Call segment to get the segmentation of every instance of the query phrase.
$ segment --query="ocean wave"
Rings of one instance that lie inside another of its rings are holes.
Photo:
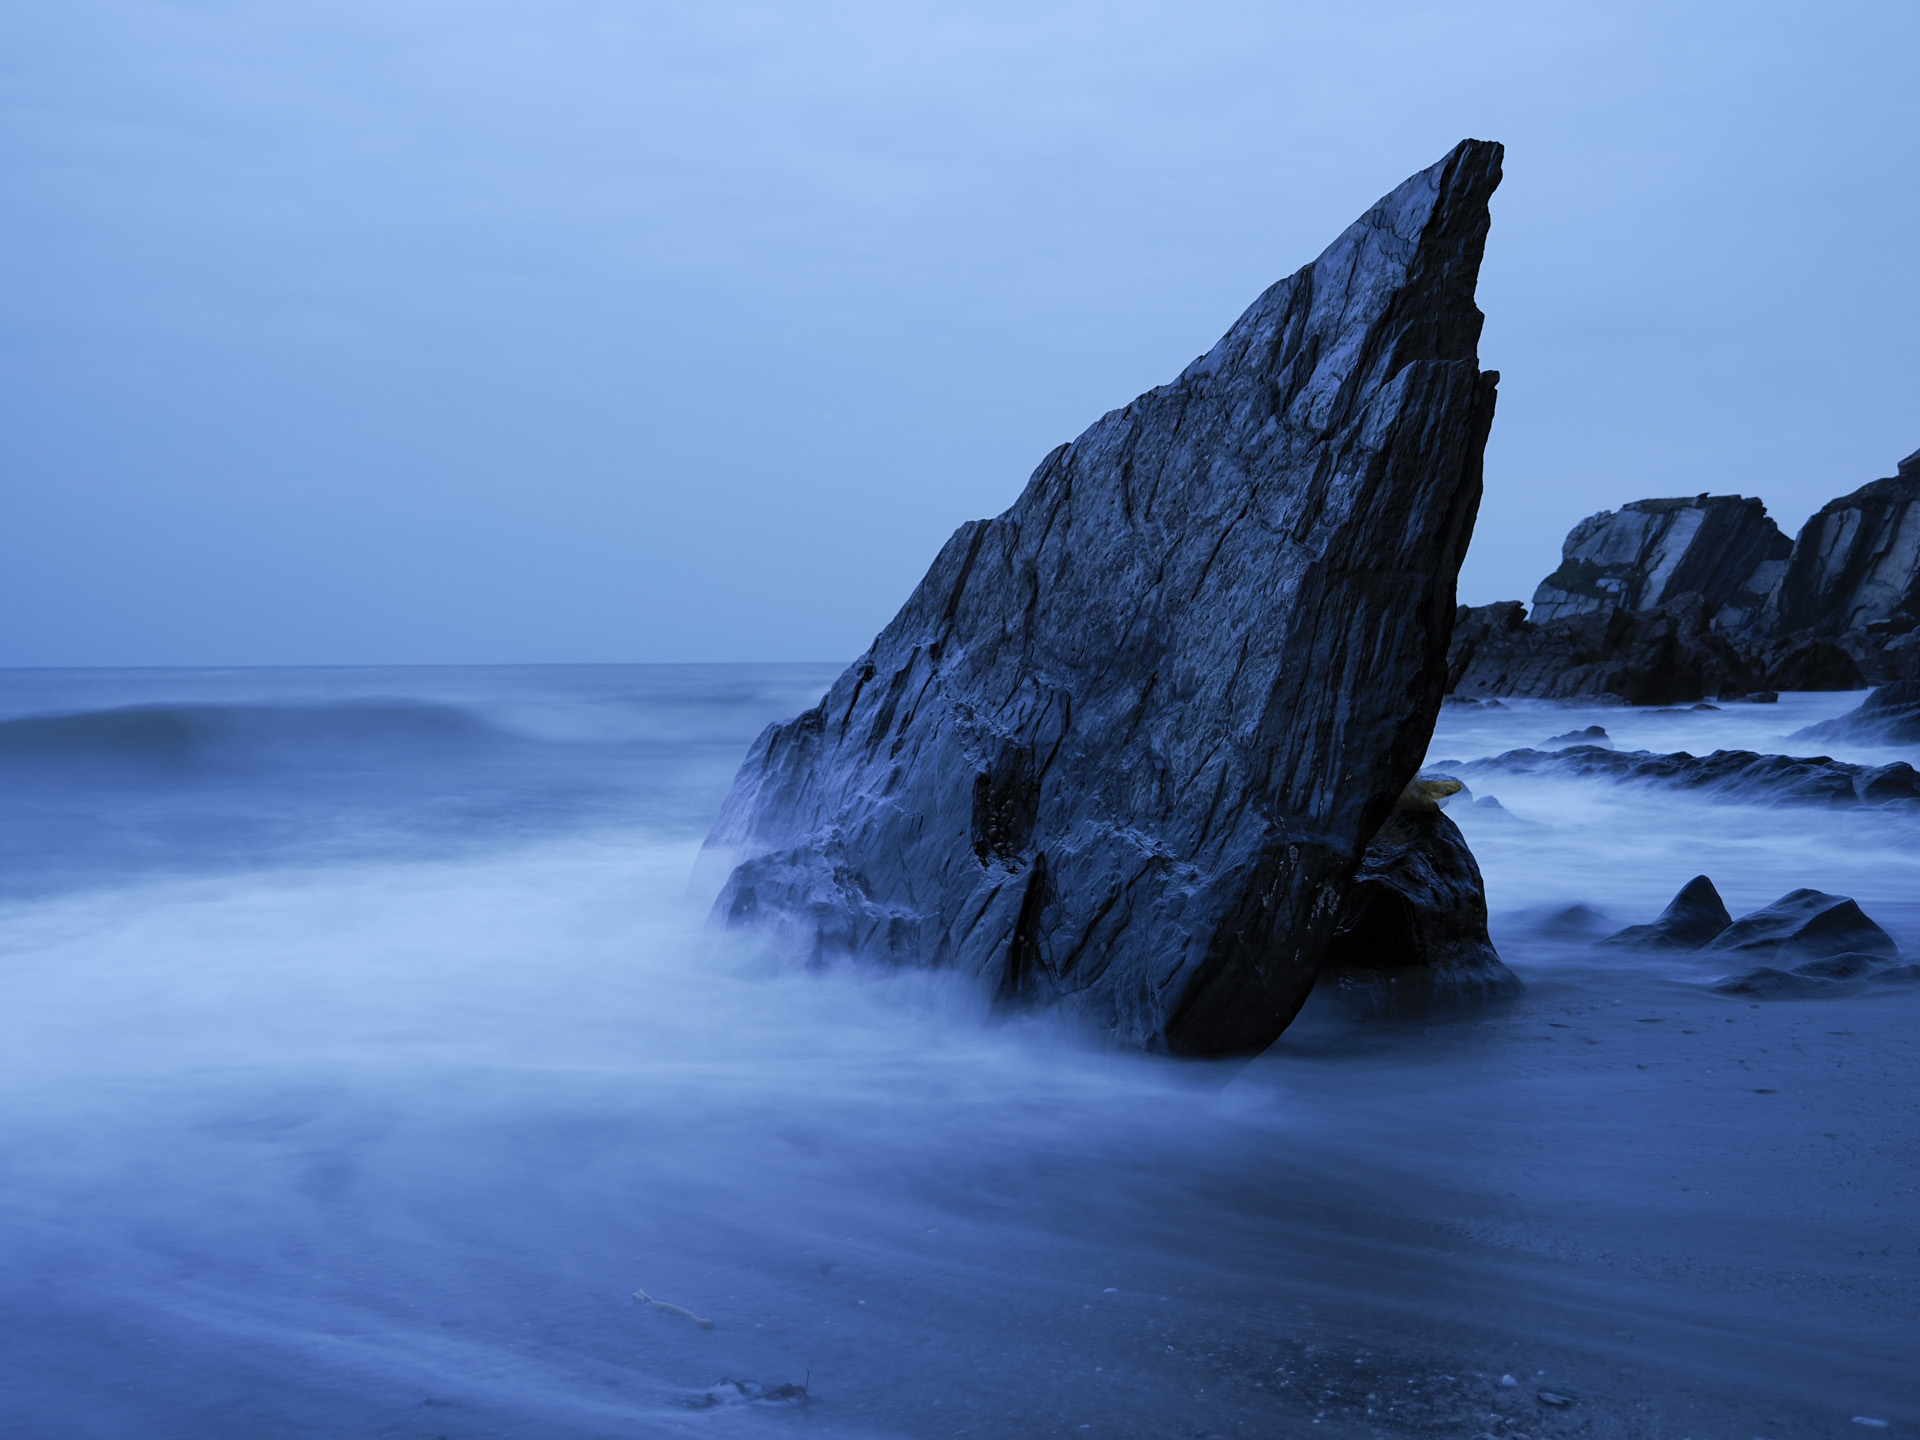
[[[515,743],[515,738],[473,711],[454,705],[402,700],[372,700],[320,703],[159,703],[0,719],[0,766],[11,770],[107,766],[157,771],[189,770],[230,765],[295,764],[328,759],[430,758],[438,754],[466,756],[481,748]]]

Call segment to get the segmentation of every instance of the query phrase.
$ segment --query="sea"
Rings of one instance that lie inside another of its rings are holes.
[[[710,924],[694,861],[738,763],[761,728],[813,703],[837,665],[0,671],[0,1436],[128,1440],[705,1436],[962,1437],[1854,1437],[1920,1427],[1920,986],[1880,985],[1834,999],[1761,1002],[1712,990],[1724,966],[1597,948],[1606,930],[1651,919],[1691,876],[1710,874],[1736,916],[1803,885],[1849,896],[1920,959],[1920,820],[1911,809],[1831,810],[1555,777],[1481,776],[1454,810],[1484,869],[1496,943],[1526,989],[1493,1007],[1366,1022],[1323,994],[1257,1059],[1204,1063],[1118,1052],[1043,1015],[997,1015],[962,977],[801,962]],[[1801,694],[1767,704],[1649,710],[1522,702],[1443,710],[1430,759],[1463,763],[1597,723],[1620,749],[1808,753],[1794,731],[1857,705],[1860,694]],[[1813,752],[1879,763],[1920,753],[1821,742]]]

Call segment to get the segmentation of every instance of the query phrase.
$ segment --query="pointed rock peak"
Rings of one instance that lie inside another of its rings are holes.
[[[1902,478],[1913,477],[1920,477],[1920,450],[1917,450],[1899,462],[1897,469],[1897,475]]]
[[[1677,894],[1659,918],[1663,921],[1685,920],[1697,924],[1713,923],[1715,933],[1732,923],[1732,917],[1717,889],[1707,875],[1701,874],[1689,881]]]
[[[1712,941],[1734,922],[1710,877],[1703,874],[1695,877],[1682,888],[1654,922],[1630,927],[1606,938],[1603,944],[1628,949],[1653,950],[1696,950]]]
[[[715,909],[728,923],[768,925],[813,957],[837,953],[964,971],[1000,1006],[1056,1005],[1120,1043],[1208,1055],[1260,1049],[1281,1032],[1312,988],[1360,856],[1418,770],[1440,704],[1458,568],[1473,527],[1496,377],[1478,369],[1475,291],[1502,147],[1470,139],[1381,199],[1314,262],[1267,289],[1202,358],[1048,455],[1004,515],[961,526],[898,614],[812,711],[771,729],[751,750],[708,845],[734,867]]]

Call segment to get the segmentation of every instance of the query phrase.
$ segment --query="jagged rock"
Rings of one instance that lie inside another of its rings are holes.
[[[1597,610],[1537,625],[1528,620],[1519,601],[1460,609],[1448,660],[1449,687],[1462,698],[1525,697],[1563,699],[1611,699],[1635,705],[1669,705],[1759,689],[1759,678],[1741,649],[1711,628],[1703,596],[1692,593],[1674,598],[1661,608],[1647,611]]]
[[[1590,725],[1581,729],[1567,732],[1550,738],[1542,743],[1546,746],[1555,748],[1573,745],[1593,745],[1605,748],[1613,748],[1613,743],[1605,728],[1598,725]]]
[[[1700,874],[1685,885],[1654,922],[1629,927],[1607,937],[1601,944],[1629,949],[1690,951],[1699,949],[1727,929],[1734,921],[1709,877]]]
[[[814,708],[755,742],[708,844],[738,861],[715,906],[729,924],[774,923],[808,951],[963,970],[1006,1004],[1054,1004],[1121,1042],[1201,1055],[1258,1050],[1280,1034],[1312,987],[1362,852],[1417,769],[1443,693],[1456,573],[1475,517],[1496,376],[1479,372],[1474,292],[1502,150],[1470,140],[1384,198],[1313,264],[1267,290],[1206,356],[1048,456],[1005,515],[961,527],[900,613]]]
[[[1397,808],[1370,843],[1342,906],[1340,919],[1328,947],[1321,983],[1332,986],[1347,1008],[1368,1016],[1402,1015],[1516,994],[1521,988],[1518,978],[1500,959],[1489,938],[1484,884],[1478,867],[1458,827],[1437,808],[1402,807]]]
[[[1860,706],[1839,717],[1802,728],[1788,738],[1794,740],[1819,740],[1840,739],[1871,743],[1902,744],[1920,743],[1920,681],[1908,680],[1876,688]]]
[[[1829,638],[1878,626],[1893,634],[1906,634],[1920,626],[1920,450],[1900,462],[1895,476],[1874,481],[1821,507],[1800,531],[1784,574],[1766,609],[1770,632],[1783,637],[1802,632]]]
[[[1757,500],[1734,496],[1638,501],[1584,520],[1567,535],[1561,566],[1537,588],[1531,618],[1517,601],[1461,610],[1449,659],[1449,689],[1466,697],[1618,698],[1645,705],[1764,691],[1849,689],[1920,677],[1920,451],[1901,462],[1897,473],[1824,505],[1789,545]]]
[[[1762,607],[1775,575],[1766,566],[1781,568],[1793,548],[1756,498],[1702,495],[1694,498],[1640,500],[1587,518],[1575,526],[1564,541],[1561,566],[1535,589],[1532,618],[1537,625],[1584,614],[1658,609],[1686,594],[1699,594],[1710,618],[1726,612],[1731,623],[1742,624]]]
[[[1866,805],[1920,804],[1920,774],[1903,761],[1877,767],[1849,763],[1826,757],[1794,757],[1721,750],[1700,758],[1687,753],[1620,752],[1593,746],[1576,746],[1552,752],[1520,749],[1454,767],[1467,776],[1504,773],[1652,784],[1707,793],[1715,798],[1750,803],[1811,804],[1842,808]]]

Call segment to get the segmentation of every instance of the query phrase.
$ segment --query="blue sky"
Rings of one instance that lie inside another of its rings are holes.
[[[1005,508],[1044,452],[1200,354],[1262,288],[1308,261],[1372,200],[1470,134],[1509,146],[1482,285],[1483,361],[1504,374],[1466,600],[1526,597],[1579,517],[1645,494],[1758,493],[1790,534],[1819,502],[1883,474],[1920,443],[1920,121],[1912,102],[1920,5],[1077,3],[646,4],[608,0],[61,1],[0,12],[0,665],[848,659],[886,622],[955,524]]]

